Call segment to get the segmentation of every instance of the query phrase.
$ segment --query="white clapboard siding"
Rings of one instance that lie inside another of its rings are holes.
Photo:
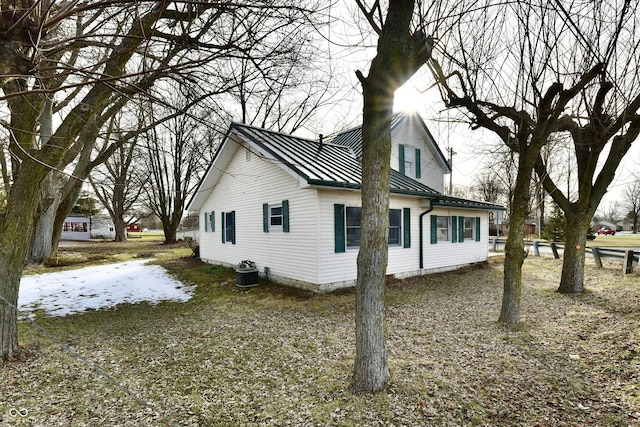
[[[473,263],[486,261],[488,257],[488,225],[489,227],[488,213],[485,211],[460,209],[436,209],[424,217],[424,237],[423,241],[424,249],[424,268],[427,272],[431,270],[436,271]],[[466,239],[462,242],[451,243],[451,229],[449,233],[449,241],[440,241],[436,244],[431,244],[430,223],[430,215],[449,216],[480,217],[480,241],[475,241],[475,239]]]
[[[420,149],[421,153],[420,167],[421,169],[421,178],[417,180],[439,192],[444,192],[444,175],[445,171],[437,154],[430,145],[425,143],[426,135],[419,124],[409,120],[402,126],[395,127],[392,137],[391,167],[397,171],[399,170],[399,144],[401,144],[415,148]]]
[[[202,219],[200,228],[200,253],[202,259],[211,262],[233,265],[247,259],[254,262],[261,273],[268,267],[269,274],[317,284],[318,276],[317,243],[318,239],[316,189],[299,189],[298,181],[271,161],[251,154],[248,161],[245,149],[240,149],[232,159],[225,172],[211,193],[200,212],[203,219],[205,212],[215,211],[216,232],[205,232]],[[290,233],[272,229],[267,234],[263,230],[263,203],[278,204],[284,200],[289,200]],[[236,244],[222,243],[221,212],[235,211],[236,237]]]
[[[348,249],[343,253],[335,253],[334,224],[334,204],[343,204],[347,206],[361,206],[361,200],[359,192],[346,191],[319,191],[320,201],[320,262],[322,267],[320,271],[321,283],[326,284],[354,281],[357,275],[357,248]],[[397,209],[409,208],[411,213],[411,247],[395,246],[389,247],[389,260],[386,273],[403,276],[409,273],[419,273],[419,216],[425,209],[420,207],[419,199],[391,196],[390,201],[390,209]]]

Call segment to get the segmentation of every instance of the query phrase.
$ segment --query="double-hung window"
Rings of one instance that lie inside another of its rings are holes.
[[[229,243],[236,244],[235,227],[235,210],[230,212],[221,212],[222,226],[222,243]]]
[[[272,230],[280,230],[284,232],[290,232],[289,223],[289,201],[284,199],[281,203],[275,204],[263,203],[263,231],[266,233]]]
[[[415,148],[411,146],[407,146],[400,143],[398,148],[399,166],[399,172],[409,177],[418,179],[421,178],[421,163],[420,159],[421,155],[420,149]]]
[[[361,207],[346,207],[346,232],[347,246],[348,248],[359,247],[360,245],[361,229],[360,231],[361,221]]]
[[[449,217],[443,216],[437,216],[437,241],[449,241]]]
[[[431,215],[431,243],[435,244],[441,241],[450,241],[453,243],[462,243],[466,241],[474,241],[478,242],[481,240],[480,227],[480,217],[446,216]]]
[[[335,223],[335,238],[336,242],[335,249],[336,252],[344,252],[346,248],[357,248],[360,246],[361,234],[361,207],[346,207],[343,205],[334,205]],[[404,242],[404,247],[410,248],[410,208],[402,209],[389,209],[389,229],[388,242],[389,246],[400,246]],[[403,236],[403,223],[405,228]]]
[[[474,234],[475,218],[469,217],[465,217],[464,220],[464,239],[467,240],[465,239],[473,240],[474,238]]]

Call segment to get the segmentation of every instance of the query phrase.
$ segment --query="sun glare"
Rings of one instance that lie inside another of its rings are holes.
[[[398,112],[401,111],[417,111],[423,108],[423,99],[424,95],[419,93],[414,86],[410,84],[406,84],[395,91],[394,106],[394,111]]]

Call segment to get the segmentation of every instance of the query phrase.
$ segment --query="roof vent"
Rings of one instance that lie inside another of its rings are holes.
[[[323,146],[323,134],[320,133],[319,136],[319,145],[321,149]]]

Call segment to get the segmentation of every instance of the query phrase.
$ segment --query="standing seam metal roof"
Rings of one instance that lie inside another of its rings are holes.
[[[361,129],[357,128],[338,134],[339,142],[335,137],[329,142],[320,142],[238,123],[232,123],[230,131],[236,133],[248,142],[257,146],[262,151],[268,153],[275,163],[283,164],[312,185],[332,188],[361,189],[362,170],[356,148],[361,154]],[[390,175],[390,191],[394,193],[436,199],[439,206],[490,209],[505,209],[498,205],[447,196],[391,168]]]

